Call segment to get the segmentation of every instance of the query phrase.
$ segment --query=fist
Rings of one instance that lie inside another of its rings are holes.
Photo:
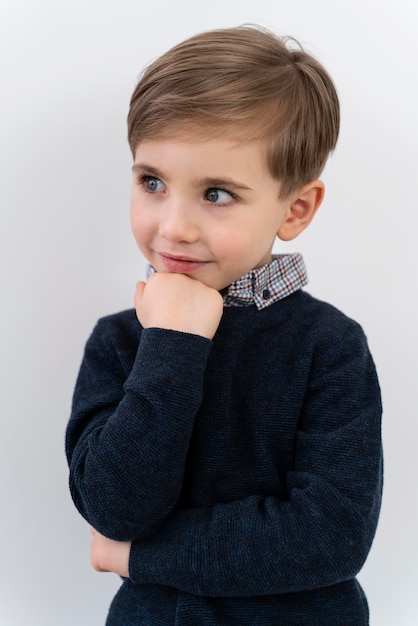
[[[124,577],[129,577],[129,570],[128,570],[131,542],[120,542],[109,539],[97,532],[94,528],[89,528],[92,536],[90,555],[90,562],[93,568],[99,572],[113,572]]]
[[[219,292],[185,275],[176,273],[154,273],[146,283],[142,282],[138,283],[135,296],[135,307],[138,319],[144,328],[162,328],[195,334],[212,339],[219,325],[223,310],[223,299]]]

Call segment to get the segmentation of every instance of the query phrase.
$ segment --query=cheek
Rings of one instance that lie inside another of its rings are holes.
[[[218,257],[227,261],[230,260],[236,262],[242,252],[244,252],[246,248],[245,239],[242,235],[239,226],[235,228],[222,229],[216,233],[212,233],[211,242],[211,247]]]
[[[153,231],[152,221],[147,217],[146,211],[140,211],[134,208],[131,208],[130,220],[131,228],[134,237],[137,242],[146,242],[150,238]]]
[[[248,253],[248,250],[252,248],[256,239],[258,239],[259,235],[257,231],[257,225],[246,223],[244,219],[229,226],[219,234],[218,239],[219,248],[222,249],[224,255],[231,258],[238,259],[240,254]]]

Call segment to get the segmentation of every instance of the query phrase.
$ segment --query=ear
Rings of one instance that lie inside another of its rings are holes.
[[[289,241],[295,238],[310,224],[323,200],[325,189],[323,182],[319,180],[314,180],[303,186],[291,199],[287,214],[280,227],[277,234],[280,239],[284,241]]]

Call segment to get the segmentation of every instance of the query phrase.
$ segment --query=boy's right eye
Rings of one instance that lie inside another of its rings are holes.
[[[140,183],[144,188],[146,192],[151,193],[156,193],[164,191],[164,186],[163,182],[159,179],[155,177],[147,175],[140,176]]]

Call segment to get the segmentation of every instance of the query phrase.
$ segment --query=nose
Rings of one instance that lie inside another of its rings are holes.
[[[159,233],[161,237],[172,242],[181,243],[181,242],[192,243],[196,242],[199,238],[199,229],[197,211],[196,207],[188,205],[184,200],[178,199],[173,199],[167,202],[161,218],[159,228]]]

